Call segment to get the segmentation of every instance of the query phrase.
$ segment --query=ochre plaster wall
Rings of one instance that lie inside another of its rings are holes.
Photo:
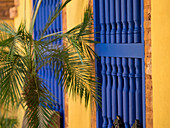
[[[164,0],[162,1],[158,0],[151,0],[151,6],[152,10],[151,15],[152,15],[151,24],[152,47],[152,67],[153,87],[153,127],[156,128],[170,128],[170,120],[169,122],[170,116],[170,0]]]
[[[76,101],[71,97],[69,97],[68,100],[68,128],[91,128],[91,110],[89,106],[86,110],[84,103],[85,102],[80,103],[80,101],[78,97],[77,97]],[[67,6],[66,11],[67,9],[67,30],[71,29],[73,27],[81,22],[83,18],[83,13],[85,9],[86,5],[87,7],[88,0],[72,0]]]

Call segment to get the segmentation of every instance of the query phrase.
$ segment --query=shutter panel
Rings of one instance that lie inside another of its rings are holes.
[[[126,128],[132,127],[136,119],[140,121],[144,128],[145,128],[145,81],[144,76],[145,72],[144,67],[144,39],[143,34],[144,30],[143,25],[143,0],[94,0],[94,24],[95,32],[101,32],[95,34],[95,37],[100,37],[100,39],[96,38],[98,40],[102,43],[95,45],[95,50],[101,58],[101,62],[96,62],[96,73],[97,77],[101,77],[102,89],[101,93],[102,97],[102,110],[98,109],[99,108],[97,105],[97,112],[96,116],[97,120],[97,128],[111,128],[116,118],[116,116],[120,116],[122,119]]]

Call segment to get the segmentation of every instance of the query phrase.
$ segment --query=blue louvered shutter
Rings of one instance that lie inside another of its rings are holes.
[[[96,53],[101,57],[100,61],[96,62],[96,73],[97,77],[101,77],[101,81],[102,85],[101,89],[102,101],[102,109],[97,106],[96,119],[97,124],[97,128],[111,128],[116,117],[116,116],[120,116],[123,120],[125,128],[129,128],[132,126],[136,119],[139,120],[143,127],[145,128],[145,81],[144,76],[145,72],[144,67],[144,43],[143,10],[143,0],[95,0],[93,5],[94,9],[94,24],[95,32],[101,32],[95,34],[96,39],[102,43],[96,44],[95,49]]]
[[[64,92],[62,86],[57,86],[61,84],[57,82],[59,81],[55,79],[56,77],[56,73],[55,75],[54,71],[52,64],[47,64],[47,66],[42,68],[39,72],[39,76],[43,79],[44,79],[45,84],[47,85],[50,91],[55,97],[56,98],[52,97],[56,102],[56,104],[55,108],[52,109],[60,112],[61,118],[61,127],[64,128]],[[44,28],[46,23],[47,23],[49,17],[60,3],[60,0],[42,0],[42,2],[38,12],[37,17],[35,21],[34,32],[34,39],[39,39],[40,35]],[[46,34],[49,34],[62,31],[62,15],[61,13],[49,28],[46,32]],[[55,44],[63,46],[62,45],[62,40],[58,40],[54,42],[52,43]],[[36,0],[33,0],[33,8],[35,4],[35,2]],[[59,66],[55,64],[54,66],[55,66]],[[55,68],[57,67],[54,67]]]

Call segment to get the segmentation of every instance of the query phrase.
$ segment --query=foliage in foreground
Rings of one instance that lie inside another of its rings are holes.
[[[17,118],[11,118],[10,116],[10,119],[7,115],[7,112],[6,111],[3,113],[0,112],[0,128],[17,128],[18,123]]]
[[[91,34],[92,16],[90,9],[88,7],[84,14],[84,18],[83,22],[67,32],[60,32],[44,35],[48,28],[53,22],[60,14],[62,10],[71,0],[67,0],[56,8],[55,12],[50,16],[48,21],[44,27],[44,30],[40,34],[39,40],[33,40],[33,32],[34,24],[38,10],[42,0],[39,0],[36,5],[37,5],[35,10],[33,14],[32,21],[29,31],[26,30],[25,25],[21,23],[18,29],[16,30],[11,26],[6,23],[1,23],[0,26],[0,77],[0,104],[1,104],[8,108],[10,103],[12,106],[21,105],[26,110],[25,117],[27,124],[30,128],[42,128],[50,126],[53,127],[57,127],[57,121],[51,117],[53,113],[52,109],[55,105],[55,101],[51,98],[52,94],[50,93],[48,88],[43,79],[38,74],[39,70],[43,67],[50,63],[55,71],[56,79],[60,80],[58,87],[64,85],[64,90],[69,93],[75,95],[73,96],[79,95],[81,100],[85,98],[85,105],[87,106],[90,100],[90,99],[94,99],[98,102],[100,102],[100,98],[97,94],[96,88],[96,84],[94,71],[94,67],[93,63],[96,56],[95,52],[89,47],[88,43],[96,43],[88,36]],[[66,43],[62,47],[57,45],[53,42],[58,40],[61,39]]]

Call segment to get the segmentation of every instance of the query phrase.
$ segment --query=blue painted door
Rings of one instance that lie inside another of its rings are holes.
[[[97,77],[101,78],[102,87],[101,88],[102,104],[102,108],[97,107],[97,112],[96,116],[97,120],[97,128],[111,128],[116,117],[116,116],[120,116],[123,120],[125,128],[130,128],[137,118],[144,127],[145,128],[145,85],[144,76],[145,72],[144,67],[144,39],[143,32],[144,34],[143,23],[143,0],[94,0],[94,26],[96,34],[95,33],[96,40],[100,41],[100,44],[96,44],[95,49],[96,53],[101,57],[100,61],[96,62],[96,73]]]
[[[50,91],[55,97],[52,97],[55,102],[56,100],[56,106],[52,109],[60,112],[61,120],[61,127],[64,128],[64,93],[63,89],[61,85],[56,78],[56,74],[54,72],[54,68],[56,69],[56,67],[55,67],[53,68],[52,64],[47,64],[47,66],[43,67],[39,72],[39,76],[43,79],[45,83],[48,87]],[[56,7],[60,4],[60,0],[42,0],[41,6],[40,6],[35,23],[34,30],[34,38],[38,40],[51,14],[55,11]],[[62,16],[61,13],[49,28],[46,32],[46,34],[56,33],[57,32],[61,32],[62,30]],[[62,40],[58,40],[54,42],[53,43],[53,44],[62,45]],[[33,0],[33,8],[35,4],[35,2],[38,0]],[[56,63],[54,66],[58,66]]]

